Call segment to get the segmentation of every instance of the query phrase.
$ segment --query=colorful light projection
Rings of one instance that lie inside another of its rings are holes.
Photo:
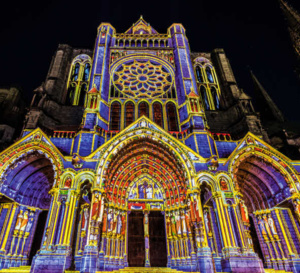
[[[136,60],[125,63],[115,70],[113,77],[113,82],[118,91],[122,92],[130,97],[143,98],[151,98],[159,96],[163,94],[168,91],[172,87],[173,81],[172,77],[168,70],[160,64],[151,60],[146,61]]]

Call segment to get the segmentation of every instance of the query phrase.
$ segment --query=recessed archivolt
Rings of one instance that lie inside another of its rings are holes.
[[[188,169],[187,165],[193,166],[188,161],[184,162],[178,151],[172,147],[170,143],[163,142],[152,135],[147,134],[133,135],[130,138],[119,142],[114,148],[110,147],[104,156],[106,160],[99,163],[100,171],[101,187],[105,189],[108,198],[111,202],[125,204],[125,197],[129,184],[138,177],[143,174],[147,174],[157,181],[162,187],[165,193],[168,205],[175,206],[183,201],[188,187],[193,187],[190,177],[192,171]]]
[[[280,202],[291,195],[292,192],[298,192],[296,185],[299,182],[296,173],[293,167],[278,155],[260,146],[251,145],[251,147],[246,147],[239,151],[230,162],[229,167],[233,178],[239,185],[241,193],[249,197],[250,195],[255,205],[256,209],[271,207]],[[250,205],[251,201],[248,202]]]
[[[158,145],[169,151],[172,158],[175,158],[178,163],[184,171],[184,175],[191,184],[192,182],[191,177],[195,174],[195,170],[192,161],[187,153],[180,147],[183,144],[178,143],[167,136],[165,136],[159,132],[152,129],[144,129],[139,128],[128,131],[124,134],[119,135],[112,139],[104,149],[101,149],[101,155],[99,150],[94,153],[95,156],[99,156],[99,162],[97,168],[97,185],[102,186],[103,176],[106,174],[108,165],[113,157],[121,151],[124,147],[129,145],[133,142],[139,139],[146,139],[150,140],[154,142]],[[195,185],[189,185],[192,187]]]
[[[285,178],[285,181],[289,184],[290,182],[295,189],[297,189],[294,183],[299,183],[299,179],[297,175],[297,172],[292,165],[288,162],[279,154],[262,147],[261,146],[251,145],[237,151],[229,163],[229,169],[232,175],[234,175],[238,168],[241,163],[247,158],[253,156],[258,159],[263,160],[264,163],[268,163],[273,166],[273,168]],[[273,177],[279,174],[272,173]],[[267,173],[270,175],[270,172]]]
[[[1,172],[1,192],[19,203],[42,208],[47,208],[50,201],[50,197],[48,192],[58,179],[58,177],[62,167],[62,163],[55,156],[55,151],[47,144],[40,142],[28,142],[17,145],[8,151],[4,151],[1,156],[2,161]]]

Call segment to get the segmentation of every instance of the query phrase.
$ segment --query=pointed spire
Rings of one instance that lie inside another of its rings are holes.
[[[298,58],[300,63],[300,14],[293,8],[284,0],[279,0],[280,4],[280,6],[283,12],[288,24],[288,28],[292,42]],[[299,66],[298,70],[299,68],[300,70],[300,64]]]
[[[256,103],[262,115],[262,119],[276,120],[280,122],[284,122],[284,117],[282,113],[272,99],[264,88],[253,73],[254,72],[250,71],[251,75],[254,85],[254,90],[257,96],[257,103]]]
[[[285,1],[283,0],[279,0],[280,4],[280,6],[287,20],[290,27],[294,27],[298,25],[299,27],[300,21],[300,14]]]

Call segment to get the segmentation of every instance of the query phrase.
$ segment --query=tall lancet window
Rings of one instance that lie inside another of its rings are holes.
[[[200,88],[200,92],[203,105],[205,109],[205,110],[209,110],[210,109],[209,105],[208,98],[206,90],[206,88],[202,85]]]
[[[214,67],[211,61],[206,58],[202,57],[197,57],[194,61],[194,66],[195,80],[196,78],[198,92],[201,97],[201,102],[205,110],[216,110],[220,109],[220,101],[221,91],[219,85],[218,78]]]
[[[120,125],[121,109],[121,105],[120,103],[115,101],[111,104],[110,115],[110,130],[115,131],[119,131],[120,129]]]
[[[207,78],[210,83],[214,83],[214,81],[211,69],[208,65],[206,68],[206,72]]]
[[[153,104],[153,121],[160,126],[163,127],[163,116],[162,107],[161,103],[157,102],[156,102],[154,103]]]
[[[175,107],[174,103],[168,102],[166,106],[168,122],[168,127],[169,131],[179,131],[178,122],[177,114],[176,109],[176,105]]]
[[[129,126],[134,120],[135,118],[135,107],[134,103],[130,101],[131,102],[127,102],[125,106],[125,127]]]
[[[215,109],[219,109],[219,100],[216,88],[214,87],[211,88],[211,93],[213,100]]]
[[[83,106],[85,101],[86,92],[89,85],[89,81],[91,64],[91,57],[85,54],[81,54],[74,58],[71,66],[69,78],[67,88],[67,92],[65,101],[67,105],[76,105]]]
[[[148,103],[144,102],[141,102],[138,107],[139,111],[139,117],[144,116],[149,117],[149,107]]]
[[[196,71],[197,79],[199,83],[203,83],[203,77],[201,69],[199,66],[196,66]]]

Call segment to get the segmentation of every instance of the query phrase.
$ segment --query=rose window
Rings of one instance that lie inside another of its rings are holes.
[[[142,98],[147,98],[156,97],[161,95],[168,91],[172,86],[172,77],[168,70],[160,64],[149,61],[146,62],[134,60],[133,62],[127,63],[122,64],[114,73],[113,78],[113,82],[116,89],[121,92],[131,97]]]

